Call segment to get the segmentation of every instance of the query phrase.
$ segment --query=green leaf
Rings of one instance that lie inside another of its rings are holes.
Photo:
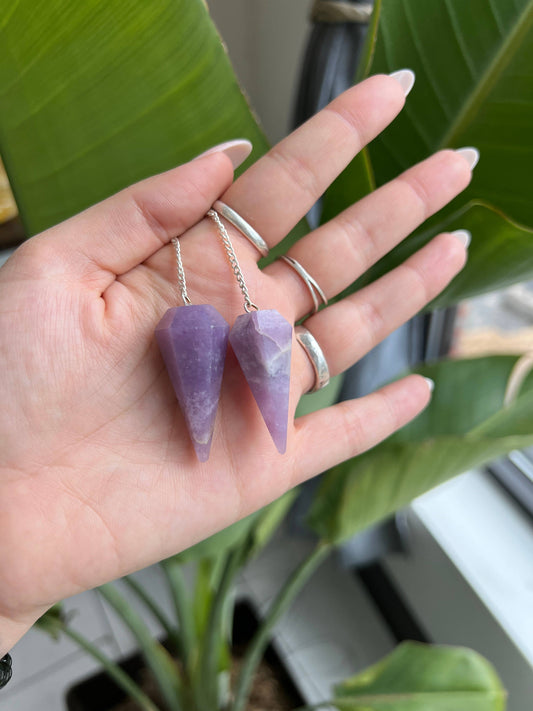
[[[513,450],[533,445],[533,374],[526,379],[517,398],[508,407],[503,405],[507,383],[518,358],[511,356],[495,356],[468,360],[446,361],[418,368],[418,372],[435,380],[436,386],[430,405],[417,419],[373,449],[332,469],[324,476],[311,507],[308,523],[324,541],[339,543],[408,504],[411,500],[452,477]]]
[[[436,232],[451,231],[462,228],[470,231],[474,237],[469,248],[468,268],[463,269],[446,290],[439,295],[427,308],[428,310],[445,307],[488,290],[497,290],[529,278],[533,272],[533,231],[510,221],[501,213],[489,205],[482,203],[470,203],[463,208],[445,218],[436,228],[427,228],[419,231],[379,261],[360,279],[351,287],[344,292],[345,295],[382,276],[408,257],[432,239]]]
[[[404,109],[393,123],[372,145],[370,153],[378,184],[382,184],[430,153],[441,148],[474,145],[479,148],[482,156],[470,187],[459,198],[461,205],[474,198],[494,205],[516,221],[533,226],[533,204],[531,200],[531,173],[533,105],[529,99],[533,94],[533,0],[472,0],[466,3],[461,0],[421,3],[417,0],[388,0],[383,3],[372,72],[390,72],[408,66],[416,72],[417,80]]]
[[[36,627],[44,631],[57,640],[63,634],[68,637],[83,650],[91,656],[101,665],[108,675],[130,698],[136,702],[140,711],[158,711],[154,703],[119,665],[104,654],[99,648],[65,622],[61,613],[60,604],[57,604],[46,613],[35,623]]]
[[[111,606],[135,638],[146,662],[170,711],[182,711],[181,696],[181,678],[177,665],[165,648],[154,639],[143,620],[125,598],[111,582],[98,587],[98,591]]]
[[[61,602],[54,605],[41,616],[34,624],[35,627],[51,636],[54,640],[58,639],[62,630],[62,626],[65,622],[65,614],[63,609],[63,605]]]
[[[372,15],[369,25],[365,42],[365,46],[357,70],[357,81],[360,81],[367,77],[370,73],[374,57],[375,48],[377,40],[377,33],[383,0],[374,0]]]
[[[506,703],[506,694],[494,669],[483,657],[470,649],[439,646],[429,646],[408,642],[402,644],[381,662],[335,687],[335,697],[330,704],[340,711],[504,711]]]
[[[480,148],[481,158],[469,187],[345,292],[340,298],[389,271],[440,231],[461,228],[471,229],[473,238],[466,267],[432,306],[449,306],[465,298],[533,277],[533,202],[531,198],[531,163],[533,156],[533,104],[529,99],[533,94],[533,0],[471,0],[446,0],[440,3],[422,3],[417,0],[383,0],[371,71],[387,73],[408,66],[416,72],[417,80],[400,115],[368,148],[370,163],[359,156],[326,193],[324,220],[329,219],[362,195],[371,175],[378,187],[438,149],[472,145]]]
[[[61,221],[133,182],[186,161],[211,146],[225,140],[244,136],[254,143],[253,161],[267,149],[266,140],[247,104],[203,0],[161,0],[147,3],[142,0],[86,0],[82,3],[72,3],[67,0],[21,0],[5,9],[0,21],[0,149],[27,232],[33,234]]]

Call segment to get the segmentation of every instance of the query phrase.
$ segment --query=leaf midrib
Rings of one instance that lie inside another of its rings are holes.
[[[533,0],[530,0],[518,18],[512,31],[508,33],[500,48],[485,70],[481,79],[457,116],[440,142],[440,149],[454,145],[457,136],[469,121],[471,115],[475,113],[509,62],[515,50],[514,43],[520,46],[519,38],[528,31],[533,23]]]

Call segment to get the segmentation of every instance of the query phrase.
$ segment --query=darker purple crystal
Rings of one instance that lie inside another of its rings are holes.
[[[278,451],[283,454],[286,449],[287,438],[292,338],[293,326],[275,310],[261,310],[238,316],[230,334],[230,342]]]
[[[206,461],[209,457],[217,408],[219,399],[230,326],[214,307],[207,305],[188,305],[169,309],[156,327],[155,335],[178,400],[185,418],[197,456],[200,461]]]

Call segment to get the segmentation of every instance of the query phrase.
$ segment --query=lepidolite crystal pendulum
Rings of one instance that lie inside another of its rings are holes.
[[[244,308],[246,313],[239,316],[231,330],[229,340],[276,447],[280,453],[285,453],[287,440],[291,355],[293,326],[276,310],[260,310],[251,300],[235,253],[226,229],[217,212],[212,209],[207,214],[215,223],[217,227],[239,286],[244,297]]]
[[[202,462],[207,460],[210,452],[230,329],[229,325],[212,305],[192,305],[188,296],[180,249],[179,240],[175,237],[172,241],[176,252],[178,281],[184,306],[170,308],[156,327],[155,336],[187,425],[188,430],[198,458]]]

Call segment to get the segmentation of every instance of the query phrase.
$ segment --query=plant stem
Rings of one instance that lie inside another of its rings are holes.
[[[223,611],[241,559],[241,552],[238,548],[227,555],[221,578],[215,595],[212,602],[202,648],[202,654],[199,667],[200,671],[200,683],[203,688],[207,688],[207,708],[213,709],[218,707],[218,671],[220,638],[223,633],[222,627]]]
[[[161,563],[162,568],[166,577],[171,594],[179,627],[180,638],[181,642],[180,647],[183,664],[189,678],[192,676],[192,670],[195,645],[194,616],[182,570],[182,563],[170,557]]]
[[[138,598],[151,613],[161,626],[177,652],[181,651],[181,641],[176,628],[174,627],[160,608],[141,585],[133,578],[126,576],[121,579],[135,594]]]
[[[330,551],[332,545],[321,542],[313,551],[298,567],[292,574],[278,593],[260,627],[251,642],[245,655],[242,668],[238,680],[232,711],[243,711],[249,694],[254,674],[268,644],[272,628],[289,607],[300,590]]]
[[[100,663],[106,672],[125,693],[138,704],[143,711],[158,711],[157,707],[151,700],[129,676],[114,662],[105,655],[94,645],[77,632],[63,623],[58,621],[55,625],[58,631],[61,631]]]
[[[155,640],[142,619],[115,587],[110,583],[102,585],[97,589],[118,614],[137,640],[146,663],[153,675],[161,692],[169,711],[182,711],[182,706],[180,701],[181,681],[177,665],[164,647]]]

